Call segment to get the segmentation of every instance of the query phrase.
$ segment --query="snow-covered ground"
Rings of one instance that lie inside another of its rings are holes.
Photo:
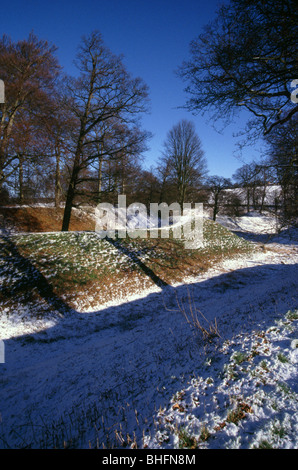
[[[259,447],[298,448],[298,393],[297,374],[298,352],[298,237],[295,231],[274,236],[272,229],[274,221],[256,215],[234,221],[222,217],[218,221],[241,233],[271,233],[270,242],[254,254],[226,261],[180,285],[137,292],[129,299],[105,306],[95,311],[73,312],[66,315],[53,311],[33,320],[34,305],[18,305],[14,312],[3,311],[0,320],[0,339],[4,340],[6,363],[0,364],[1,412],[0,447],[90,447],[168,448],[190,447],[215,448],[248,448]],[[203,335],[201,328],[217,334]]]
[[[275,235],[279,227],[278,220],[274,217],[258,213],[259,212],[251,212],[243,216],[234,218],[226,216],[218,216],[216,220],[223,225],[231,230],[240,232],[245,233],[251,233],[255,235]]]

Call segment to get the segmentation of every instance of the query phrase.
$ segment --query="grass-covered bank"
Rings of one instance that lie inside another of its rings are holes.
[[[26,301],[33,294],[34,288],[32,273],[34,268],[43,275],[52,288],[54,293],[70,305],[77,308],[88,308],[111,301],[122,296],[124,300],[126,296],[155,285],[160,286],[182,282],[186,277],[197,275],[207,270],[215,263],[226,258],[249,252],[252,248],[251,244],[232,234],[229,230],[209,220],[204,220],[204,247],[194,250],[185,249],[183,240],[161,238],[151,239],[130,238],[111,240],[101,239],[93,232],[26,234],[15,235],[10,238],[20,256],[12,252],[4,240],[0,245],[0,250],[2,273],[2,295],[4,301],[7,288],[18,297],[25,296]]]

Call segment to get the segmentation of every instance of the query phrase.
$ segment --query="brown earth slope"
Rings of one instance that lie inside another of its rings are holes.
[[[12,229],[18,232],[52,232],[61,230],[64,208],[29,206],[10,206],[0,207],[0,228]],[[95,227],[94,219],[90,210],[88,211],[73,208],[69,231],[94,231]]]

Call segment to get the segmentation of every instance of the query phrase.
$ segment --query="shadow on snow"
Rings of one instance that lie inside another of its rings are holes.
[[[174,287],[168,286],[141,262],[137,263],[143,270],[162,290],[142,298],[94,312],[82,313],[77,312],[55,295],[49,281],[18,250],[9,237],[2,238],[11,254],[8,260],[12,269],[14,265],[26,272],[27,279],[20,281],[16,288],[10,290],[8,285],[0,288],[1,298],[15,298],[22,289],[37,289],[40,296],[54,312],[55,325],[42,331],[5,340],[5,351],[6,363],[0,365],[8,392],[3,398],[2,420],[15,421],[14,428],[21,422],[32,420],[42,417],[43,423],[63,415],[66,409],[71,413],[97,402],[97,413],[101,420],[105,419],[106,427],[102,432],[107,434],[107,426],[120,419],[121,407],[125,403],[131,403],[130,414],[134,407],[139,410],[146,404],[145,414],[150,417],[158,407],[166,403],[179,387],[177,381],[181,375],[185,377],[200,373],[207,349],[217,355],[216,348],[205,343],[189,325],[177,304],[184,305],[184,312],[190,316],[195,305],[197,315],[203,314],[206,328],[216,317],[221,338],[216,339],[215,346],[241,332],[245,333],[271,325],[278,316],[298,307],[298,265],[265,265],[242,269],[218,275],[212,278],[191,284]],[[24,445],[33,439],[34,431],[33,426],[29,434],[23,434]],[[1,446],[9,446],[6,433]],[[145,425],[146,420],[140,414],[138,418]],[[25,402],[31,396],[31,402]]]

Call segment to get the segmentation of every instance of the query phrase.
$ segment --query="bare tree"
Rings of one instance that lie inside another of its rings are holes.
[[[291,84],[298,76],[297,24],[298,20],[297,6],[295,0],[231,0],[229,4],[222,6],[218,11],[216,19],[205,27],[204,32],[190,43],[190,59],[182,64],[178,72],[181,77],[186,81],[189,98],[186,107],[193,112],[213,111],[212,119],[221,118],[229,120],[237,110],[243,108],[249,111],[252,118],[246,129],[255,135],[267,134],[273,129],[289,121],[298,111],[298,104],[291,99]]]
[[[102,143],[109,146],[105,153],[113,156],[135,144],[136,132],[133,141],[126,140],[123,148],[123,140],[118,136],[116,131],[117,125],[124,123],[127,127],[136,125],[136,117],[146,110],[148,92],[145,84],[139,78],[133,79],[124,68],[121,58],[112,54],[103,42],[100,33],[94,32],[88,37],[84,37],[80,46],[76,63],[80,73],[79,78],[68,78],[66,85],[66,94],[65,105],[77,119],[77,127],[74,133],[73,164],[66,199],[62,230],[68,231],[72,208],[82,172],[92,162],[99,157],[98,149],[94,151],[98,144]],[[138,133],[138,139],[145,139],[144,134]],[[109,131],[109,139],[104,138]],[[108,144],[113,141],[113,147]]]
[[[255,210],[262,212],[264,208],[266,195],[268,187],[273,180],[273,172],[271,166],[264,161],[259,163],[253,161],[251,163],[242,165],[241,167],[237,169],[233,176],[233,178],[240,187],[244,189],[246,196],[246,207],[248,213],[251,207]]]
[[[230,179],[214,175],[207,178],[206,185],[209,190],[211,198],[210,203],[213,209],[213,220],[215,221],[218,213],[220,209],[220,206],[223,201],[223,191],[229,188],[232,184]]]
[[[182,120],[170,130],[164,143],[164,149],[160,164],[164,179],[163,184],[168,181],[175,185],[177,192],[179,204],[182,206],[186,199],[190,199],[191,191],[197,191],[200,186],[207,172],[207,165],[200,139],[196,133],[194,124],[190,121],[186,120]]]

